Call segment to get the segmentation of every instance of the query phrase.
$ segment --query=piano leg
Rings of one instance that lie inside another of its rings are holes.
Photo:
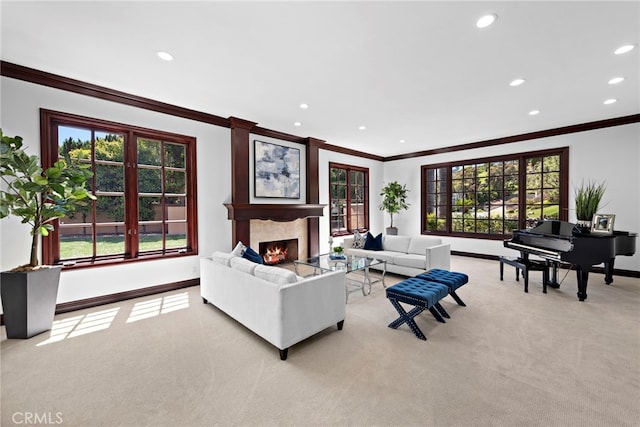
[[[558,282],[558,263],[554,261],[549,261],[550,266],[550,278],[547,274],[548,281],[547,285],[553,288],[557,289],[561,286]]]
[[[611,284],[613,281],[613,274],[615,258],[611,258],[609,261],[604,263],[605,276],[604,280],[607,285]]]
[[[584,301],[587,297],[587,287],[589,271],[589,268],[584,268],[580,266],[576,266],[578,289],[577,296],[580,301]]]

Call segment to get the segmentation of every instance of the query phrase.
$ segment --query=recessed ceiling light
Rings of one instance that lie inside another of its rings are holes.
[[[621,82],[624,81],[624,77],[616,77],[609,80],[608,84],[616,84]]]
[[[403,139],[402,139],[398,142],[403,143],[407,142]]]
[[[294,122],[294,126],[298,127],[301,126],[301,122]]]
[[[361,130],[365,130],[366,128],[366,126],[362,125],[357,129]]]
[[[511,87],[512,86],[518,86],[524,83],[526,79],[518,78],[516,79],[515,79],[509,83]]]
[[[485,28],[489,26],[494,23],[497,18],[497,14],[489,14],[483,16],[477,20],[476,25],[479,28]]]
[[[538,110],[532,110],[527,114],[532,115],[536,115],[540,113],[540,111]]]
[[[614,55],[615,53],[616,55],[626,53],[634,49],[636,45],[630,44],[629,45],[625,45],[620,47],[614,51]]]
[[[308,109],[309,107],[309,105],[305,103],[301,103],[303,104],[300,104],[300,108],[303,109]]]
[[[604,101],[604,104],[607,105],[612,104],[616,102],[617,102],[617,100],[612,98],[610,99],[608,99]]]
[[[158,57],[166,61],[173,61],[174,57],[170,53],[163,51],[158,51],[157,54]]]

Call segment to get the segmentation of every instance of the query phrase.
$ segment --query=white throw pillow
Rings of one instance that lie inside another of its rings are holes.
[[[257,264],[254,271],[254,276],[262,279],[276,284],[283,285],[292,283],[296,283],[298,279],[294,272],[283,268],[276,267]]]
[[[354,238],[352,246],[352,248],[357,249],[363,249],[365,244],[366,238],[366,234],[362,234],[356,231],[355,233],[354,231]]]
[[[230,261],[234,256],[233,254],[224,252],[216,251],[212,253],[212,260],[217,263],[223,265],[228,266],[230,265]]]
[[[251,261],[242,257],[231,257],[230,264],[231,268],[233,268],[248,274],[253,275],[255,269],[258,264]]]
[[[246,247],[245,246],[241,241],[239,241],[231,252],[232,255],[240,257],[242,256]]]

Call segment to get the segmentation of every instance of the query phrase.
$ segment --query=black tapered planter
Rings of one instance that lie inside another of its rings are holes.
[[[61,266],[43,267],[37,270],[21,272],[1,272],[0,288],[7,338],[29,338],[51,329],[55,313]]]

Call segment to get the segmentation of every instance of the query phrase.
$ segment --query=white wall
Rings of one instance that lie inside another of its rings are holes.
[[[382,162],[321,149],[319,152],[319,203],[327,205],[324,209],[324,214],[320,221],[319,227],[320,243],[320,253],[327,253],[329,250],[330,221],[329,200],[329,162],[369,168],[369,206],[370,226],[371,232],[376,234],[383,231],[382,214],[378,207],[381,202],[380,189],[383,185],[383,164]],[[337,237],[334,241],[334,246],[337,246],[343,240]]]
[[[198,220],[199,254],[194,256],[62,272],[58,303],[83,299],[191,279],[199,277],[199,256],[205,256],[216,250],[231,250],[231,226],[224,203],[231,201],[230,133],[228,129],[20,81],[1,76],[0,89],[2,94],[0,125],[6,135],[22,135],[30,153],[39,155],[39,109],[43,108],[192,136],[197,138],[198,176]],[[320,204],[329,204],[328,163],[335,162],[369,168],[370,200],[370,227],[373,233],[382,232],[388,224],[388,216],[378,209],[381,199],[378,191],[387,182],[395,180],[408,185],[411,209],[398,214],[394,220],[401,234],[420,234],[420,165],[565,146],[570,146],[570,183],[577,184],[582,178],[608,181],[603,213],[616,213],[615,229],[640,231],[640,124],[628,125],[505,145],[385,163],[321,149],[319,153]],[[0,270],[6,270],[28,262],[30,238],[28,229],[15,218],[0,220]],[[502,246],[502,242],[476,239],[448,238],[453,250],[494,255],[513,254]],[[320,252],[328,252],[329,211],[327,206],[320,221]],[[618,257],[616,268],[640,271],[640,253],[632,257]],[[304,147],[299,147],[304,160]],[[286,145],[284,141],[271,140]],[[570,206],[574,203],[571,193]]]
[[[394,223],[399,229],[399,234],[415,235],[420,233],[420,167],[424,165],[494,156],[569,146],[569,221],[575,222],[574,197],[574,186],[579,185],[582,180],[606,181],[607,187],[599,212],[616,214],[614,229],[640,232],[640,123],[626,125],[483,148],[394,161],[384,163],[384,178],[386,182],[396,180],[402,184],[406,183],[409,190],[410,210],[402,212],[394,217]],[[514,251],[503,247],[502,241],[444,237],[455,251],[494,255],[513,255]],[[616,258],[616,268],[636,271],[640,271],[640,242],[636,241],[639,249],[633,257],[620,256]],[[385,218],[386,225],[389,218]]]
[[[224,203],[231,201],[230,142],[230,133],[229,129],[127,106],[3,77],[0,82],[1,95],[1,126],[5,134],[22,136],[31,154],[39,155],[40,126],[39,121],[39,109],[43,108],[197,137],[198,219],[198,239],[200,256],[208,255],[215,250],[231,250],[231,226]],[[62,273],[57,303],[77,300],[191,279],[199,277],[199,255],[165,260],[139,262],[123,265],[66,271]],[[14,218],[7,218],[0,221],[0,269],[4,271],[28,262],[30,240],[29,229]]]

